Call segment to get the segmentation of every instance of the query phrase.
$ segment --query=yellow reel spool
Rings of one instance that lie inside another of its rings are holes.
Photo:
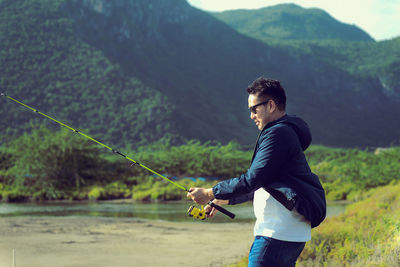
[[[194,218],[197,219],[205,220],[206,219],[206,215],[204,210],[204,206],[202,204],[200,209],[196,207],[193,204],[188,210],[188,214],[189,216]]]

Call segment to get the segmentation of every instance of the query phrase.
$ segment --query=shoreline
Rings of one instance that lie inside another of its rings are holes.
[[[72,203],[129,203],[127,204],[134,203],[142,203],[146,204],[151,203],[177,203],[181,202],[188,201],[187,199],[177,200],[160,200],[156,201],[154,200],[144,201],[136,200],[132,198],[114,198],[98,200],[82,199],[62,199],[42,200],[26,199],[18,201],[9,201],[0,198],[0,203],[15,204],[31,203],[35,204],[58,203],[67,203],[65,204]]]
[[[0,203],[7,203],[11,204],[28,203],[46,204],[47,203],[80,203],[129,203],[127,204],[136,203],[141,203],[146,204],[151,203],[181,203],[187,201],[191,201],[187,199],[177,200],[162,200],[154,201],[156,200],[144,201],[136,200],[132,198],[111,198],[109,199],[96,200],[84,199],[80,200],[68,199],[64,199],[42,200],[33,200],[31,199],[23,201],[5,201],[4,199],[0,199]],[[357,201],[345,200],[326,200],[327,204],[332,205],[338,204],[339,205],[348,205],[356,202]]]
[[[15,248],[17,266],[44,267],[51,266],[70,267],[137,266],[224,266],[235,263],[247,255],[253,240],[253,223],[228,223],[212,224],[205,222],[176,222],[130,218],[91,217],[69,216],[67,217],[8,217],[0,219],[0,266],[12,266],[12,252]]]

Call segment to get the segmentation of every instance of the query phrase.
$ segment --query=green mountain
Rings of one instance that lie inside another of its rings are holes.
[[[128,140],[133,140],[141,142],[155,140],[164,136],[166,132],[174,133],[176,127],[169,107],[173,106],[162,93],[142,83],[135,77],[126,75],[124,70],[119,65],[112,62],[100,51],[92,47],[75,36],[72,21],[68,19],[60,6],[64,1],[4,1],[0,1],[0,14],[1,18],[0,31],[1,90],[14,97],[74,127],[88,129],[101,139],[120,144]],[[29,112],[24,108],[1,98],[0,110],[1,114],[0,123],[3,141],[30,129],[32,124],[47,122],[45,118]]]
[[[354,25],[345,24],[338,21],[321,9],[313,8],[306,9],[294,4],[282,4],[255,10],[234,10],[215,13],[211,13],[220,20],[225,22],[236,30],[258,39],[266,40],[270,39],[291,40],[331,40],[362,41],[374,41],[369,35]]]
[[[209,14],[193,8],[184,1],[154,0],[121,1],[91,0],[0,0],[0,84],[1,90],[76,128],[85,130],[103,142],[124,146],[134,146],[166,138],[179,143],[182,139],[216,140],[225,143],[234,139],[245,145],[252,144],[258,132],[248,116],[246,86],[261,74],[281,80],[287,91],[289,113],[294,113],[306,119],[312,128],[314,143],[335,146],[383,146],[399,140],[397,114],[400,110],[397,99],[387,93],[398,75],[389,76],[390,82],[383,84],[379,77],[351,72],[345,63],[345,59],[334,62],[308,52],[312,44],[299,50],[296,43],[266,43],[251,36],[245,36]],[[3,142],[30,129],[31,124],[46,121],[14,104],[0,99],[0,132]],[[318,45],[323,55],[337,49]],[[365,44],[376,44],[368,39]],[[342,52],[336,51],[332,58]]]
[[[362,42],[326,41],[310,41],[301,43],[292,41],[288,41],[286,45],[290,46],[296,50],[311,55],[316,56],[322,60],[338,67],[354,75],[365,77],[372,77],[378,80],[381,85],[385,95],[400,100],[400,36],[391,40],[387,40],[378,42]],[[282,44],[275,43],[281,48]]]
[[[236,10],[210,14],[226,23],[239,32],[273,46],[283,48],[289,53],[294,55],[303,54],[313,57],[335,66],[353,75],[364,77],[371,77],[378,80],[386,95],[400,99],[400,37],[380,42],[376,42],[365,32],[354,25],[345,24],[336,20],[323,10],[312,8],[306,9],[293,4],[282,4],[255,10]]]
[[[390,106],[394,107],[400,104],[400,37],[385,41],[375,42],[369,35],[353,25],[349,25],[338,22],[321,9],[305,9],[293,4],[282,4],[257,10],[236,10],[210,14],[224,22],[242,34],[259,40],[273,47],[278,47],[294,57],[302,56],[323,62],[339,69],[355,77],[369,80],[373,87],[389,98]],[[399,135],[398,124],[393,121],[395,129],[382,126],[383,131],[392,131],[394,138],[389,144],[400,141]],[[352,102],[359,104],[365,101],[369,102],[371,106],[376,106],[376,101],[387,102],[381,98],[366,100],[356,97]],[[382,117],[381,122],[390,116],[390,112],[384,108],[375,109]],[[360,92],[365,89],[352,87],[353,89]],[[376,127],[371,125],[370,129],[366,131],[372,130]],[[371,96],[377,96],[371,91]]]

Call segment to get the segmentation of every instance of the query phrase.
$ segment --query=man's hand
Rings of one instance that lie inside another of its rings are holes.
[[[218,210],[214,208],[209,205],[206,205],[204,209],[205,211],[207,219],[208,218],[212,218],[218,211]],[[213,203],[220,206],[229,203],[229,200],[221,200],[215,199],[214,198]]]
[[[213,199],[214,199],[212,188],[204,189],[206,188],[190,188],[188,194],[187,193],[187,198],[190,198],[197,203],[201,205],[205,205],[206,204]]]

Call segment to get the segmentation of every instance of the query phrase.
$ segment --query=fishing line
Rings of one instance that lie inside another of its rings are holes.
[[[36,113],[41,115],[49,119],[70,130],[81,135],[98,144],[106,148],[114,153],[119,155],[129,160],[135,164],[141,167],[163,179],[169,182],[179,188],[187,192],[191,192],[183,186],[175,182],[159,173],[140,163],[129,157],[114,149],[91,137],[90,136],[75,129],[70,126],[63,123],[41,112],[36,109],[29,106],[11,97],[4,93],[0,93],[0,96],[3,96],[29,109]],[[208,204],[218,210],[225,214],[233,219],[236,215],[219,206],[215,204],[211,201]]]

